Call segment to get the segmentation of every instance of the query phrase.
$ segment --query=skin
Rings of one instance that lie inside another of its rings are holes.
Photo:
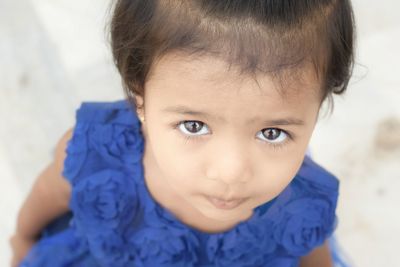
[[[142,131],[146,142],[143,162],[145,170],[144,178],[147,186],[154,199],[187,225],[204,232],[213,233],[228,230],[240,222],[251,217],[253,209],[277,196],[293,179],[300,167],[317,119],[321,101],[319,92],[320,84],[311,67],[304,67],[301,78],[284,84],[284,95],[280,93],[276,82],[266,74],[257,74],[257,81],[248,75],[239,75],[237,68],[229,68],[224,61],[206,56],[191,58],[183,54],[169,53],[154,64],[146,85],[144,98],[137,97],[138,115],[146,120],[142,123]],[[242,204],[235,208],[227,210],[218,208],[211,204],[205,195],[209,195],[225,199],[238,198],[246,199]],[[182,105],[191,110],[206,112],[211,115],[185,114],[168,112],[163,109]],[[292,118],[303,121],[302,125],[282,125],[266,121],[275,120]],[[185,124],[184,121],[199,122],[195,125]]]

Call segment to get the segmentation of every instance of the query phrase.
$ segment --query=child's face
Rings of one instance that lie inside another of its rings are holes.
[[[301,164],[317,119],[320,103],[319,84],[311,69],[304,73],[303,79],[294,81],[289,88],[283,88],[289,93],[284,96],[280,95],[269,75],[258,76],[259,88],[255,80],[248,76],[239,77],[234,68],[227,70],[225,63],[215,58],[204,57],[196,60],[169,54],[155,65],[152,75],[146,84],[144,102],[144,118],[143,131],[146,140],[145,151],[151,170],[146,170],[146,180],[153,180],[152,194],[164,194],[197,211],[209,219],[221,221],[241,220],[251,215],[253,209],[277,196],[293,179]],[[241,199],[238,201],[211,203],[208,196],[227,199]]]

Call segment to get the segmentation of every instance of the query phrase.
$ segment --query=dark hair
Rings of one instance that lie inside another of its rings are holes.
[[[281,82],[294,77],[304,64],[311,62],[322,85],[322,102],[333,94],[342,94],[346,89],[353,70],[354,60],[353,44],[355,37],[355,25],[353,12],[350,0],[116,0],[110,26],[111,46],[115,64],[121,75],[126,97],[136,105],[134,95],[144,96],[145,83],[155,60],[172,51],[180,51],[192,56],[209,55],[220,57],[230,64],[240,66],[241,71],[253,75],[257,72],[269,73],[273,78],[279,78]]]

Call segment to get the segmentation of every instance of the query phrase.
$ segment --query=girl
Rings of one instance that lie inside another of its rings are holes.
[[[14,251],[13,266],[152,266],[239,266],[243,267],[330,266],[342,263],[335,250],[328,242],[337,226],[336,209],[339,183],[336,177],[318,165],[305,153],[323,102],[345,91],[352,72],[353,61],[354,19],[349,0],[185,0],[116,0],[111,26],[111,40],[114,59],[123,81],[126,99],[112,102],[84,102],[76,112],[76,125],[63,136],[57,145],[54,162],[39,176],[19,214],[16,232],[10,241]]]

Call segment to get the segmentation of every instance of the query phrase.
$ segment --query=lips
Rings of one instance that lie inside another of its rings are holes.
[[[220,209],[231,209],[235,208],[241,204],[246,200],[246,198],[234,199],[226,200],[210,196],[207,196],[207,199],[216,207]]]

